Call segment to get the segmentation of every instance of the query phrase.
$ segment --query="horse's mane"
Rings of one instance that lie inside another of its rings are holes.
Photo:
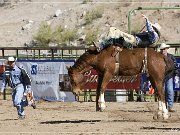
[[[91,62],[94,58],[96,54],[97,56],[97,52],[93,52],[89,50],[88,49],[85,53],[80,56],[72,67],[73,68],[79,70],[84,70],[84,68],[87,68],[87,64],[89,66],[91,65],[88,64],[90,60]],[[93,67],[89,68],[90,69]]]
[[[112,53],[112,51],[113,51],[115,50],[111,48],[113,48],[113,45],[110,45],[108,46],[99,52],[95,50],[90,50],[90,49],[85,52],[85,53],[80,56],[72,67],[72,68],[77,70],[80,71],[85,71],[85,70],[93,68],[93,64],[95,64],[97,59],[99,56],[100,55],[105,51],[107,51],[102,55],[106,56]]]

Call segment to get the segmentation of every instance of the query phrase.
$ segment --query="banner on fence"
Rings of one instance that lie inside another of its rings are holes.
[[[62,75],[67,74],[66,64],[67,65],[71,65],[75,62],[71,61],[67,61],[49,60],[32,60],[30,61],[17,61],[17,65],[20,67],[23,67],[27,71],[31,78],[32,82],[32,91],[33,89],[35,99],[38,100],[42,99],[50,101],[74,101],[75,99],[74,95],[69,92],[66,92],[66,93],[59,90],[59,76]]]
[[[136,76],[115,76],[112,78],[107,86],[107,89],[139,89],[140,87],[140,79],[139,75],[134,75]],[[96,71],[92,69],[93,70],[89,70],[91,71],[85,73],[84,75],[86,84],[85,83],[85,88],[88,89],[96,89],[97,86],[98,76]]]

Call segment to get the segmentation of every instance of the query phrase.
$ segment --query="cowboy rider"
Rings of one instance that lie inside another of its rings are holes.
[[[113,39],[118,39],[122,37],[123,37],[124,41],[123,42],[123,46],[127,46],[125,45],[130,44],[136,47],[155,47],[157,43],[160,38],[160,32],[161,26],[157,23],[152,24],[147,17],[143,14],[142,13],[142,17],[145,19],[146,23],[146,27],[147,31],[140,32],[133,35],[123,32],[118,29],[114,27],[110,27],[110,29],[106,39],[105,40],[101,40],[100,43],[99,48],[98,46],[98,51],[102,50],[104,48],[113,43]]]

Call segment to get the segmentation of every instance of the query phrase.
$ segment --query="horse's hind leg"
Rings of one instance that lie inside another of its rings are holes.
[[[163,98],[165,97],[163,94],[163,97],[161,97],[160,96],[160,101],[158,101],[159,109],[159,111],[162,111],[162,115],[164,120],[168,119],[169,117],[168,111],[167,108],[165,98],[164,100]],[[162,99],[163,99],[162,101],[161,99]]]
[[[167,118],[168,120],[169,114],[168,116],[168,111],[166,105],[165,96],[164,92],[163,81],[156,81],[155,84],[158,91],[158,95],[159,99],[158,104],[158,111],[157,116],[154,117],[155,119],[157,117],[158,120],[160,117],[164,117],[162,118],[166,120]]]

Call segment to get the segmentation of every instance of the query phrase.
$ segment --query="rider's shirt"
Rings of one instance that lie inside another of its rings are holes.
[[[159,39],[159,37],[157,33],[153,28],[150,21],[147,19],[146,20],[146,25],[147,31],[142,33],[135,34],[136,38],[136,42],[137,40],[136,44],[140,46],[150,46],[152,44],[156,43]]]

